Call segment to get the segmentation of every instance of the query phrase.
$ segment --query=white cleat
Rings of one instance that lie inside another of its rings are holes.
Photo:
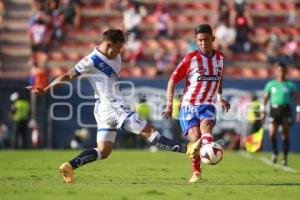
[[[201,180],[201,173],[193,173],[192,177],[189,179],[189,182],[192,183],[199,182],[197,181]]]

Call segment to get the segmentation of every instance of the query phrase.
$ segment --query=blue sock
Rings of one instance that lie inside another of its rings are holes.
[[[92,148],[84,151],[80,154],[74,158],[70,161],[69,162],[73,168],[74,169],[78,168],[79,167],[86,164],[98,160],[96,159],[100,159],[100,154],[96,149]]]
[[[156,131],[150,136],[148,140],[159,149],[164,150],[177,152],[184,153],[186,152],[186,148],[182,147],[181,145],[182,144],[176,143],[165,137],[158,132]]]

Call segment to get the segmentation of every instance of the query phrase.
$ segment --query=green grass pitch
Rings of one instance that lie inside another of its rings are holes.
[[[75,171],[75,183],[70,185],[64,183],[62,178],[58,171],[59,164],[68,160],[79,153],[79,151],[63,151],[37,150],[35,151],[0,151],[0,200],[26,199],[31,200],[85,200],[89,199],[94,200],[156,200],[160,199],[177,200],[210,200],[214,199],[227,200],[239,199],[246,200],[250,199],[275,200],[300,199],[300,154],[290,154],[289,165],[295,172],[286,171],[281,168],[265,164],[261,159],[270,157],[269,153],[255,153],[251,158],[247,158],[238,152],[226,152],[223,161],[215,166],[202,165],[203,169],[202,181],[193,185],[187,182],[191,174],[191,164],[186,155],[168,152],[162,152],[152,153],[146,150],[115,150],[107,160],[94,162]]]

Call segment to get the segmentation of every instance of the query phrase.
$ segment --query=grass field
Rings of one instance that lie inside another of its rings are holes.
[[[147,151],[133,151],[115,150],[107,160],[95,162],[76,170],[76,183],[69,185],[64,183],[58,171],[58,166],[80,151],[56,151],[42,150],[40,151],[0,151],[0,200],[26,199],[31,200],[63,200],[67,199],[74,200],[79,199],[83,200],[90,199],[100,200],[105,199],[132,200],[141,200],[145,199],[154,200],[160,199],[181,200],[203,199],[207,200],[218,199],[225,200],[240,199],[244,200],[251,199],[276,200],[299,199],[300,193],[300,154],[291,154],[289,165],[295,171],[286,171],[281,168],[266,164],[261,161],[271,155],[261,153],[249,156],[236,152],[225,152],[225,156],[222,162],[215,166],[203,166],[203,173],[202,180],[195,184],[189,184],[188,179],[191,174],[190,161],[185,155],[167,152],[151,153]]]

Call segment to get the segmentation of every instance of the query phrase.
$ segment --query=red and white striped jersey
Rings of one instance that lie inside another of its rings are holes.
[[[183,98],[182,96],[181,106],[185,106],[190,105],[190,106],[204,104],[211,104],[215,103],[216,95],[217,90],[219,82],[222,78],[223,72],[224,59],[224,55],[218,51],[214,51],[213,57],[207,57],[202,54],[199,49],[190,53],[186,55],[183,59],[178,65],[173,73],[172,72],[171,78],[176,82],[178,82],[184,78],[186,78],[185,88],[183,92]]]

